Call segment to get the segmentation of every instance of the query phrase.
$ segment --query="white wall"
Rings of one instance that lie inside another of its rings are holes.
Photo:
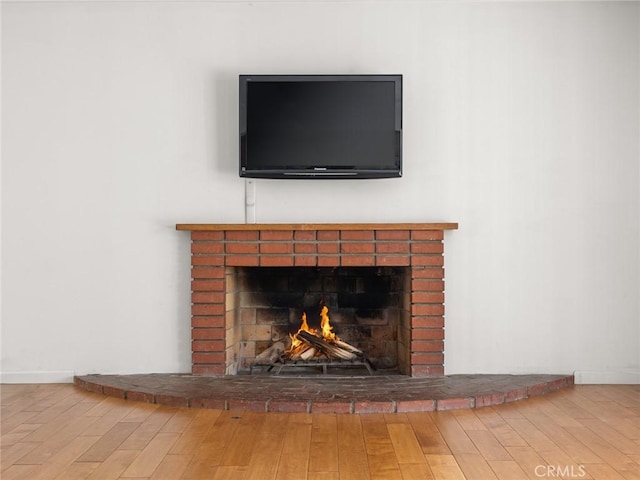
[[[637,2],[541,2],[322,1],[278,2],[265,0],[250,2],[2,2],[2,381],[68,381],[72,374],[190,371],[188,234],[174,231],[176,222],[244,222],[244,182],[237,175],[237,74],[246,73],[404,73],[404,175],[403,179],[351,181],[257,181],[257,221],[262,222],[348,222],[457,221],[461,228],[446,235],[446,373],[577,373],[581,381],[622,381],[640,370],[640,168],[640,14]]]

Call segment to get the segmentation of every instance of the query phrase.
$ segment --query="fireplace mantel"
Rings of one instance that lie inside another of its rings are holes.
[[[176,230],[190,232],[191,239],[192,343],[192,373],[210,375],[236,374],[242,366],[242,359],[258,355],[258,343],[266,340],[261,335],[273,339],[254,315],[243,315],[245,306],[238,301],[238,271],[250,267],[304,267],[329,268],[387,267],[404,269],[398,324],[391,337],[397,344],[397,359],[400,372],[411,376],[442,375],[444,371],[444,231],[458,229],[458,223],[292,223],[246,224],[184,224],[176,224]]]
[[[264,224],[177,224],[175,229],[183,231],[213,231],[236,230],[299,230],[303,231],[316,230],[419,230],[454,230],[458,228],[458,223],[444,222],[446,223],[308,223],[300,224],[286,223]]]

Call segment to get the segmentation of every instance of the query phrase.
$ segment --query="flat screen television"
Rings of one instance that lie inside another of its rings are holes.
[[[240,176],[256,178],[318,179],[323,178],[392,178],[402,176],[402,75],[239,75]]]

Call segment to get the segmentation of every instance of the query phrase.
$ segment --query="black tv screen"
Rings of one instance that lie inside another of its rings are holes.
[[[239,75],[240,176],[258,178],[388,178],[402,176],[402,75]]]

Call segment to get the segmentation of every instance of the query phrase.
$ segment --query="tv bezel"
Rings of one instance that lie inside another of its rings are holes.
[[[396,74],[286,74],[240,74],[239,80],[239,177],[254,178],[287,179],[361,179],[384,178],[398,178],[402,176],[402,74]],[[369,168],[365,165],[361,166],[355,165],[350,167],[330,168],[320,165],[307,168],[288,167],[284,164],[282,167],[265,169],[248,168],[246,139],[247,131],[247,85],[251,82],[288,82],[333,82],[337,81],[360,82],[373,82],[377,81],[394,82],[395,99],[394,124],[396,139],[396,149],[394,166],[387,168]]]

